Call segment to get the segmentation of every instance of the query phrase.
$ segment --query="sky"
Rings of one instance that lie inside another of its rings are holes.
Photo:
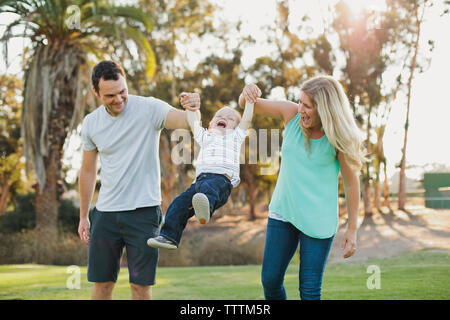
[[[435,47],[431,55],[431,65],[423,74],[417,74],[413,82],[410,122],[408,137],[407,154],[407,160],[410,165],[423,166],[428,163],[439,163],[450,166],[450,131],[449,127],[450,113],[450,104],[449,99],[450,83],[444,76],[450,72],[450,42],[447,35],[450,30],[450,14],[444,17],[439,16],[443,10],[442,1],[436,1],[434,6],[429,10],[422,31],[423,45],[429,39],[434,39]],[[243,30],[255,38],[256,43],[244,48],[243,65],[249,65],[257,57],[268,52],[268,48],[265,44],[265,33],[262,27],[275,19],[276,15],[276,0],[213,0],[223,7],[221,16],[232,22],[240,18],[243,22]],[[397,101],[389,120],[384,141],[385,153],[390,162],[387,167],[389,177],[396,172],[395,163],[400,162],[404,136],[403,126],[405,119],[405,101]],[[311,19],[309,23],[311,34],[320,33],[323,29],[323,19],[327,18],[324,14],[328,5],[333,5],[337,0],[324,0],[314,1],[298,0],[291,2],[291,12],[290,21],[294,24],[305,14],[309,15]],[[20,69],[21,59],[20,55],[28,40],[16,39],[10,41],[9,48],[10,68],[6,69],[2,56],[0,66],[0,73],[18,73]],[[346,0],[355,14],[366,7],[377,8],[383,8],[385,2],[381,0]],[[420,178],[422,169],[408,171],[409,176],[413,178]],[[197,49],[203,46],[211,48],[208,44],[193,42]],[[0,35],[3,31],[6,21],[2,19],[0,26]],[[73,141],[72,145],[76,145],[80,142]]]

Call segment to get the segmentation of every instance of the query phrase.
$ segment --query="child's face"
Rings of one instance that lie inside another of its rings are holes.
[[[237,116],[236,111],[232,109],[229,107],[223,107],[217,111],[210,123],[210,129],[221,132],[226,132],[227,130],[231,130],[235,129],[238,125],[240,121],[239,117]]]

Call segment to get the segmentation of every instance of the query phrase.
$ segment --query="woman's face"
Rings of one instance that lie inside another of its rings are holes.
[[[320,130],[322,126],[321,120],[316,107],[308,95],[301,91],[298,108],[298,112],[299,112],[301,116],[299,121],[304,128],[312,130]]]

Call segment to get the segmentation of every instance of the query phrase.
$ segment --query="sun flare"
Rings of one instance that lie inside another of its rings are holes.
[[[370,10],[379,11],[383,10],[384,7],[385,9],[385,2],[382,0],[340,0],[342,1],[348,5],[350,9],[355,15],[359,15],[360,14],[366,10]]]

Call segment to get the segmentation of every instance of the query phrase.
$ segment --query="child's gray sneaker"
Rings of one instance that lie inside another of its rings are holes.
[[[209,222],[210,216],[210,208],[209,201],[206,195],[202,193],[197,193],[193,196],[192,203],[197,221],[201,224],[205,224]]]
[[[167,249],[172,250],[177,249],[177,245],[172,241],[168,239],[163,236],[160,235],[154,238],[149,238],[147,241],[148,246],[156,248]]]

